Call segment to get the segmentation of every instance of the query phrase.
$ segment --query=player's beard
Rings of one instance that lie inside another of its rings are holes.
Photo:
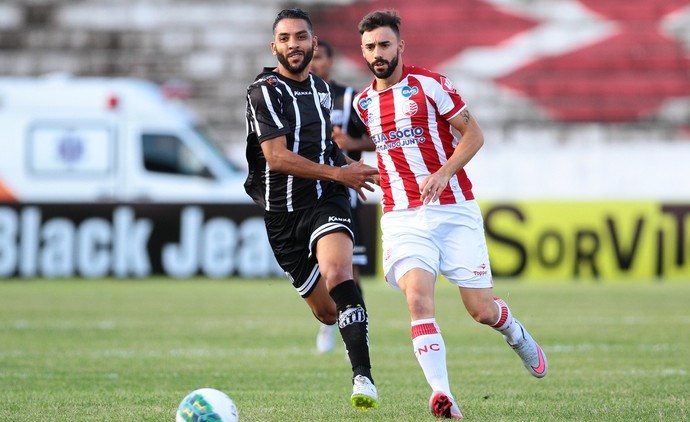
[[[288,55],[279,53],[276,54],[277,59],[282,66],[291,73],[295,74],[299,74],[303,72],[309,65],[312,60],[314,52],[313,47],[303,52],[303,59],[299,65],[295,66],[291,65],[288,59]]]
[[[382,59],[376,59],[373,63],[369,63],[368,65],[373,74],[379,79],[386,79],[390,77],[396,69],[399,63],[400,52],[398,52],[394,58],[390,62],[386,60]],[[388,66],[384,70],[380,71],[375,70],[374,65],[377,63],[384,63]]]

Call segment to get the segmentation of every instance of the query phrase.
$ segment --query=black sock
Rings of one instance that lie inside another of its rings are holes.
[[[359,294],[363,301],[363,290],[361,284],[362,283],[355,283],[355,285],[357,289]]]
[[[371,368],[368,341],[368,317],[363,300],[353,280],[348,280],[334,287],[329,293],[335,302],[338,314],[338,326],[343,340],[352,366],[353,376],[360,375],[364,375],[374,382],[371,373]]]

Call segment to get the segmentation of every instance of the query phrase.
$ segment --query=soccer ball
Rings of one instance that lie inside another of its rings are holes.
[[[178,407],[176,414],[176,422],[237,422],[239,419],[237,407],[232,399],[226,394],[221,391],[211,388],[201,388],[191,392],[183,399]]]

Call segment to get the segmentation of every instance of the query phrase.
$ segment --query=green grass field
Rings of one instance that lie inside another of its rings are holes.
[[[402,295],[377,280],[366,280],[365,291],[370,317],[373,371],[380,396],[380,409],[364,412],[350,408],[350,372],[342,346],[324,357],[313,352],[317,323],[285,280],[241,281],[196,280],[0,281],[0,421],[173,421],[178,402],[192,389],[208,386],[223,390],[236,401],[242,421],[432,421],[426,405],[430,392],[411,350],[409,323]],[[690,419],[690,283],[593,283],[551,284],[498,281],[495,289],[547,351],[551,371],[543,381],[531,378],[497,332],[473,322],[462,307],[456,290],[442,281],[437,292],[437,315],[447,347],[451,384],[467,421],[673,421]]]

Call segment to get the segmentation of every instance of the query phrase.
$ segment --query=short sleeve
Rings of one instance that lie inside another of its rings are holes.
[[[249,109],[259,143],[289,133],[290,129],[289,124],[282,112],[282,97],[280,91],[275,87],[262,83],[257,83],[249,87],[248,93]]]

